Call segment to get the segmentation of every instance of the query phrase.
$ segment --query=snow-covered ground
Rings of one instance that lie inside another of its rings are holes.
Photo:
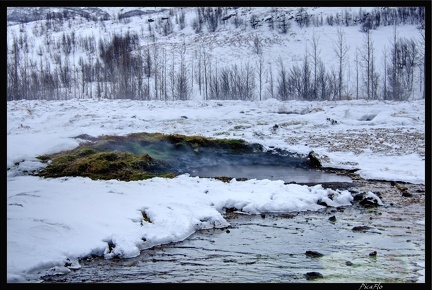
[[[94,136],[115,134],[124,135],[135,132],[151,132],[174,133],[220,138],[240,138],[261,144],[266,148],[273,146],[306,155],[313,149],[327,167],[358,169],[357,173],[364,178],[401,181],[420,184],[425,184],[425,101],[395,102],[367,101],[309,102],[293,101],[283,102],[270,99],[260,102],[224,101],[189,101],[179,102],[111,100],[27,101],[7,102],[7,282],[34,282],[47,273],[62,273],[79,266],[78,258],[93,254],[99,255],[129,257],[137,256],[140,250],[161,244],[183,240],[199,229],[228,226],[228,222],[222,216],[224,208],[239,208],[248,213],[318,210],[322,207],[316,204],[318,199],[326,199],[329,193],[335,193],[334,201],[325,201],[332,206],[349,205],[353,196],[347,191],[333,191],[320,186],[284,185],[284,181],[256,180],[223,182],[184,175],[171,179],[154,178],[149,180],[126,182],[116,180],[100,181],[79,177],[46,179],[27,174],[44,166],[35,157],[77,147],[79,140],[72,138],[83,133]],[[143,212],[152,221],[145,222]]]

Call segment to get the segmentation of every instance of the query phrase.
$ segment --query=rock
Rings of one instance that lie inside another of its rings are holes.
[[[379,197],[379,196],[375,194],[372,192],[368,192],[364,197],[364,198],[359,204],[365,207],[376,207],[382,205],[383,205],[383,203]]]
[[[305,275],[305,276],[307,280],[311,280],[319,278],[323,278],[323,275],[321,273],[317,272],[307,272]]]
[[[377,255],[377,251],[372,251],[374,252],[369,253],[369,256],[373,257]]]
[[[320,161],[316,155],[314,151],[311,151],[308,155],[308,156],[311,166],[317,168],[321,168],[322,166],[321,162]]]
[[[320,257],[324,256],[323,254],[316,251],[309,251],[309,250],[305,252],[306,256],[313,257]]]
[[[403,191],[402,194],[403,197],[412,197],[413,195],[407,191]]]
[[[328,207],[327,203],[322,201],[320,198],[317,202],[317,204],[323,206]]]
[[[391,185],[395,187],[400,191],[402,192],[402,196],[405,197],[410,197],[414,196],[412,194],[408,192],[408,188],[407,187],[402,185],[395,182],[392,182]]]
[[[352,228],[352,231],[366,231],[372,228],[369,227],[367,226],[356,226]]]
[[[402,191],[405,191],[409,189],[407,187],[402,185],[395,182],[394,183],[393,187],[394,186],[398,189]]]
[[[334,125],[338,123],[339,122],[335,120],[330,118],[325,119],[329,122],[330,122],[331,125]]]
[[[347,261],[344,263],[348,266],[352,266],[353,264],[351,261]]]
[[[369,198],[363,198],[365,199],[361,200],[359,204],[365,207],[375,207],[379,206],[377,202]]]
[[[274,135],[276,133],[279,128],[279,126],[280,125],[276,124],[271,128],[271,131]]]
[[[332,222],[336,222],[336,217],[335,216],[331,216],[328,220]]]
[[[364,197],[365,193],[359,193],[353,196],[355,202],[356,201],[360,201],[364,199]]]

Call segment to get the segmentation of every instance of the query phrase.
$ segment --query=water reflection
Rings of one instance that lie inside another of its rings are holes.
[[[242,165],[220,164],[219,165],[200,167],[192,169],[190,173],[192,176],[209,177],[219,177],[224,176],[236,178],[258,179],[281,180],[285,182],[310,183],[339,182],[352,182],[351,177],[344,176],[318,171],[314,169],[296,168],[279,165],[258,164]]]

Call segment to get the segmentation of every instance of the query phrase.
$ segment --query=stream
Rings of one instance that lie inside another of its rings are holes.
[[[266,213],[259,215],[252,215],[236,212],[225,213],[230,227],[223,229],[200,230],[183,241],[154,247],[142,251],[139,257],[127,259],[118,258],[109,260],[98,257],[87,258],[80,261],[81,268],[74,270],[64,275],[43,276],[43,283],[236,283],[387,283],[411,283],[421,281],[421,270],[424,276],[425,246],[425,232],[424,185],[403,184],[409,189],[412,197],[404,197],[394,183],[383,181],[366,181],[351,173],[352,183],[329,183],[322,186],[337,188],[343,187],[354,193],[372,191],[380,195],[385,206],[365,207],[357,202],[351,206],[337,208],[327,207],[322,210],[310,212]]]

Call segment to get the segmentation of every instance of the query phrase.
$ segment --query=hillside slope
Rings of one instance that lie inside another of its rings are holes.
[[[415,99],[424,98],[424,9],[420,7],[401,8],[379,7],[207,7],[90,7],[30,8],[16,7],[8,9],[8,93],[8,100],[17,99],[120,98],[143,99],[258,99],[276,98],[281,100],[294,99]],[[224,81],[229,87],[223,95],[221,91]],[[236,80],[241,83],[248,83],[246,87],[235,84]],[[394,57],[393,52],[400,50],[404,52]],[[395,70],[401,62],[403,67]],[[225,68],[226,77],[221,76]],[[300,88],[304,83],[307,88]]]

